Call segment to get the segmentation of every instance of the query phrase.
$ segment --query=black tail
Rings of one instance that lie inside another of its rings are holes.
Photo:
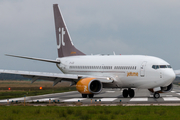
[[[59,57],[73,56],[78,55],[86,55],[74,47],[73,42],[72,44],[71,38],[67,29],[67,27],[64,20],[62,15],[58,7],[58,4],[53,4],[54,14],[55,25],[56,35],[57,42],[58,56]]]

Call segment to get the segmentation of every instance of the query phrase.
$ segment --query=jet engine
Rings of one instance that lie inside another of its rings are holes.
[[[85,94],[95,94],[100,93],[103,87],[101,82],[95,78],[84,78],[80,80],[79,80],[76,85],[76,88],[80,93]]]
[[[161,92],[163,93],[170,92],[173,88],[173,84],[171,82],[171,84],[165,87],[161,87]]]
[[[171,82],[171,84],[165,87],[161,87],[160,86],[161,90],[156,92],[160,93],[164,93],[169,92],[173,89],[173,84]],[[149,91],[154,93],[154,90],[153,89],[149,89]]]

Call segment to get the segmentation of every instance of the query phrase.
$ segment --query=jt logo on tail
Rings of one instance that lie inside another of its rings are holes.
[[[61,42],[62,40],[62,45],[65,46],[64,37],[64,36],[66,32],[65,33],[64,28],[60,29],[62,28],[59,28],[59,45],[57,45],[57,47],[59,50],[61,46]]]

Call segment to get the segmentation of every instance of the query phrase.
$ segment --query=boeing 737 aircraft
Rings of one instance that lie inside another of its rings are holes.
[[[58,57],[56,60],[43,59],[39,58],[35,58],[23,56],[9,55],[8,56],[23,58],[28,59],[43,61],[53,63],[63,72],[61,73],[45,73],[39,72],[4,70],[0,70],[0,74],[1,73],[19,74],[26,77],[32,78],[32,83],[39,79],[54,81],[53,86],[62,81],[67,81],[71,82],[71,85],[76,85],[77,90],[81,93],[83,98],[87,97],[92,98],[95,94],[99,94],[103,88],[118,88],[123,89],[122,96],[125,98],[129,96],[131,98],[135,96],[134,88],[147,89],[154,94],[154,98],[159,98],[161,93],[169,92],[174,88],[172,83],[175,78],[177,74],[180,74],[179,70],[174,71],[171,67],[169,63],[157,57],[141,55],[86,55],[74,46],[65,23],[62,15],[59,9],[57,4],[53,5],[55,25],[57,43]]]

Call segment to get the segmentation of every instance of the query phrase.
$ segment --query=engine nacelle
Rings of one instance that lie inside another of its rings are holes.
[[[79,80],[76,85],[76,89],[82,94],[95,94],[100,93],[103,87],[101,82],[95,78],[84,78],[80,80]]]
[[[171,84],[165,87],[161,87],[161,90],[156,92],[160,93],[164,93],[169,92],[173,89],[173,84],[171,82]],[[148,89],[149,91],[154,93],[153,89]]]
[[[172,83],[166,87],[161,87],[161,91],[162,93],[169,92],[173,89],[173,84]]]

